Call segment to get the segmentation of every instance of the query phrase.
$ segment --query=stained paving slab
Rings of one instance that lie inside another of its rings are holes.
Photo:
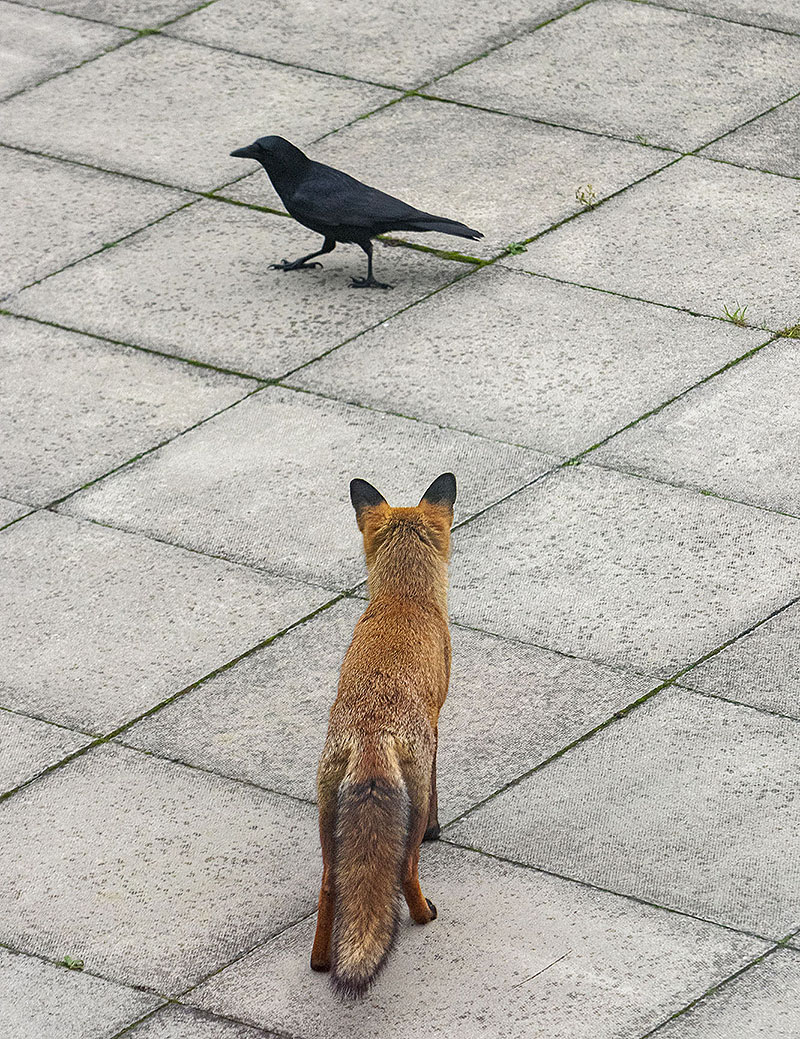
[[[0,80],[0,166],[4,206],[0,253],[0,828],[0,1030],[7,1039],[307,1039],[340,1036],[590,1039],[795,1039],[800,915],[797,790],[800,526],[795,459],[799,192],[796,146],[800,20],[793,0],[684,0],[680,4],[563,0],[376,5],[222,0],[0,0],[4,34]],[[369,478],[395,504],[413,504],[435,476],[451,468],[460,483],[451,563],[452,685],[440,724],[439,782],[443,840],[422,850],[421,879],[440,916],[426,929],[404,922],[386,970],[361,1006],[339,1001],[308,964],[320,870],[314,777],[339,666],[365,598],[362,546],[347,493],[351,477]],[[393,290],[351,289],[366,260],[357,246],[340,245],[318,269],[285,275],[268,265],[312,251],[321,238],[287,217],[264,172],[228,152],[270,132],[381,189],[482,230],[483,241],[396,231],[400,244],[376,246],[376,272]]]

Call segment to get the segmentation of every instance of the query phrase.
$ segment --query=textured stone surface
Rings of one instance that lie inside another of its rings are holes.
[[[35,513],[4,531],[0,537],[0,562],[3,572],[6,619],[0,630],[0,654],[5,662],[0,679],[2,703],[93,731],[108,731],[223,664],[324,602],[328,593],[132,535],[49,513]]]
[[[644,475],[701,488],[741,500],[800,515],[800,475],[797,468],[798,426],[797,400],[800,396],[800,340],[780,339],[753,357],[692,392],[681,400],[610,441],[593,455],[593,460]]]
[[[0,528],[24,515],[30,511],[30,507],[10,500],[5,498],[0,498]]]
[[[0,96],[6,96],[66,70],[100,54],[130,37],[130,33],[97,24],[82,22],[11,3],[0,2],[0,18],[3,28],[2,62],[0,66]]]
[[[575,127],[632,138],[641,135],[650,143],[690,151],[794,94],[799,89],[794,67],[800,57],[800,39],[652,6],[613,0],[597,0],[436,83],[430,90],[437,95]]]
[[[350,278],[366,274],[366,256],[357,246],[341,246],[323,259],[324,269],[283,272],[268,269],[270,263],[306,254],[322,244],[320,237],[290,219],[209,200],[194,205],[105,252],[13,298],[10,309],[173,354],[268,378],[275,378],[321,354],[474,268],[404,248],[375,247],[375,272],[397,286],[391,291],[360,291],[350,288]]]
[[[3,1039],[108,1039],[137,1018],[158,1006],[158,998],[87,974],[52,965],[35,958],[0,949],[0,1018],[3,1022]]]
[[[130,1035],[131,1039],[274,1039],[274,1033],[262,1031],[243,1024],[221,1019],[195,1009],[176,1005],[169,1005],[131,1030]]]
[[[176,208],[189,197],[179,192],[79,166],[0,147],[0,175],[7,191],[4,201],[3,234],[0,240],[0,298],[71,263]]]
[[[700,155],[708,156],[795,177],[800,177],[800,98],[796,98],[723,138],[718,142],[703,150]],[[800,17],[797,24],[800,30]]]
[[[190,547],[328,587],[350,586],[364,577],[363,548],[347,490],[355,475],[372,481],[393,504],[415,504],[436,475],[449,470],[458,473],[459,485],[456,518],[466,517],[534,478],[551,465],[547,455],[275,387],[261,392],[134,465],[70,499],[63,507],[68,512],[146,533]]]
[[[432,233],[393,232],[398,237],[430,246],[482,257],[497,255],[509,244],[531,236],[583,209],[576,199],[576,188],[591,181],[601,199],[672,160],[671,153],[473,109],[411,97],[320,141],[308,150],[315,159],[344,170],[371,185],[403,199],[428,212],[453,217],[484,233],[484,240],[476,241]],[[284,209],[264,172],[256,167],[256,173],[221,193],[237,200]],[[502,191],[490,188],[502,169]],[[433,150],[420,149],[419,140],[432,141]]]
[[[35,0],[35,6],[67,13],[76,16],[140,29],[153,28],[162,23],[180,16],[187,11],[199,6],[204,0]]]
[[[0,316],[0,490],[13,498],[42,505],[66,494],[245,396],[259,384],[223,375],[48,326]]]
[[[582,464],[549,477],[490,511],[456,534],[451,579],[451,612],[454,619],[500,634],[618,665],[666,675],[701,656],[800,593],[800,526],[795,519]]]
[[[121,738],[127,743],[306,799],[316,798],[316,769],[327,727],[327,715],[336,693],[339,667],[364,603],[343,601],[134,727]],[[438,780],[440,821],[449,820],[543,760],[646,692],[653,684],[644,679],[456,627],[452,628],[453,662],[449,696],[439,722]],[[491,712],[486,709],[485,695],[491,689]]]
[[[704,14],[796,33],[800,33],[800,12],[794,0],[681,0],[681,6]]]
[[[63,956],[65,942],[90,968],[110,978],[168,993],[178,992],[313,909],[318,856],[315,812],[311,807],[119,747],[102,746],[20,792],[1,807],[11,837],[0,850],[3,875],[11,896],[0,904],[0,916],[4,937],[20,949],[55,957]]]
[[[307,971],[305,954],[311,939],[313,920],[298,925],[220,974],[188,998],[205,1007],[295,1034],[330,1039],[346,1034],[361,1039],[379,1034],[394,1039],[490,1035],[499,1039],[523,1039],[536,1034],[553,1039],[595,1039],[599,1036],[638,1036],[767,947],[756,940],[563,881],[444,846],[424,849],[420,872],[423,888],[437,904],[440,916],[430,928],[403,924],[393,955],[380,979],[362,1004],[345,1003],[333,996],[326,978]],[[425,1013],[409,994],[423,989]]]
[[[593,212],[557,230],[532,245],[526,254],[512,258],[518,267],[723,318],[725,305],[731,310],[747,305],[746,321],[776,329],[799,320],[796,285],[800,276],[800,260],[794,242],[796,229],[794,216],[800,208],[800,181],[688,157]]]
[[[772,954],[765,960],[749,969],[746,973],[699,1003],[687,1013],[664,1027],[658,1034],[660,1039],[727,1039],[735,1035],[737,1039],[794,1039],[800,1032],[800,955],[787,949]]]
[[[800,719],[800,606],[792,606],[705,662],[682,678],[682,684],[748,704],[752,706],[780,712]]]
[[[3,110],[3,141],[182,187],[209,190],[242,174],[242,160],[229,157],[230,150],[249,142],[266,128],[303,144],[398,96],[381,88],[267,63],[252,58],[214,50],[162,36],[146,36],[99,60],[7,103]],[[136,104],[130,104],[131,93],[136,94]]]
[[[794,795],[800,751],[800,723],[676,689],[668,689],[627,717],[498,797],[446,831],[448,838],[619,892],[773,938],[781,938],[795,925],[800,913],[800,816]]]
[[[766,339],[765,333],[690,317],[679,312],[493,267],[414,307],[289,378],[291,383],[345,399],[524,444],[567,457],[590,446]]]
[[[54,764],[72,752],[89,743],[90,738],[82,734],[34,719],[2,710],[0,716],[0,794],[35,776],[43,769]]]
[[[181,37],[334,73],[347,74],[392,85],[412,87],[449,70],[571,6],[571,0],[513,0],[500,6],[488,0],[441,0],[435,5],[409,0],[381,8],[379,18],[375,8],[350,0],[332,6],[284,0],[267,5],[255,5],[249,0],[222,0],[177,23],[170,31]]]

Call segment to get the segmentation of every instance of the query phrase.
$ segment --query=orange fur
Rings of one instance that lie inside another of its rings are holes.
[[[422,835],[437,836],[435,774],[438,715],[447,693],[451,655],[447,613],[447,571],[455,480],[447,473],[434,482],[415,508],[391,508],[376,490],[362,480],[351,483],[351,495],[364,541],[370,596],[369,605],[358,622],[344,661],[318,775],[323,874],[317,926],[311,962],[314,970],[331,970],[334,987],[346,994],[360,996],[365,992],[386,960],[398,926],[401,891],[416,922],[425,924],[436,917],[436,909],[422,894],[416,872]]]

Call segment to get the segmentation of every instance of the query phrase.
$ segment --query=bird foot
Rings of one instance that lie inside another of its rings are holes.
[[[373,278],[352,278],[350,287],[357,288],[369,288],[391,289],[395,286],[386,283],[382,283]]]
[[[289,271],[318,268],[324,267],[321,263],[317,262],[289,261],[285,259],[278,263],[274,263],[269,265],[268,269],[280,270],[285,272]]]

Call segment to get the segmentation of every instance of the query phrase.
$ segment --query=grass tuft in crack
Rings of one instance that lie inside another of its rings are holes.
[[[726,305],[723,306],[725,320],[729,321],[739,327],[744,327],[746,323],[745,317],[748,305],[741,307],[735,304],[732,310]]]
[[[588,208],[594,208],[597,204],[599,200],[592,184],[588,183],[585,185],[579,186],[576,190],[575,197],[578,202]]]
[[[777,331],[777,335],[783,338],[796,339],[800,339],[800,322],[793,325],[787,326]]]
[[[505,252],[510,255],[518,255],[527,251],[526,245],[522,242],[510,242],[505,247]]]

